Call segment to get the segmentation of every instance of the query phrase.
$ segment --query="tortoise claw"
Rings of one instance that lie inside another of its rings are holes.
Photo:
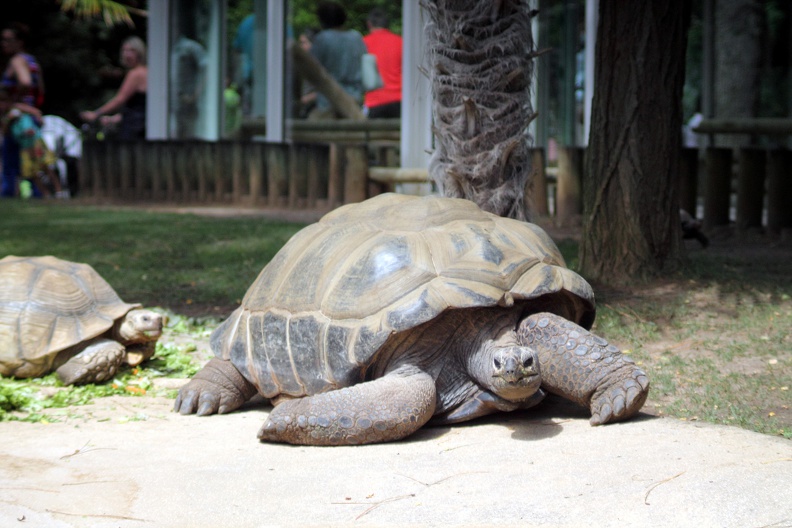
[[[242,405],[256,393],[255,387],[242,376],[230,362],[214,358],[202,370],[197,373],[191,381],[180,390],[174,405],[174,411],[184,415],[196,413],[199,417],[214,414],[222,414],[233,411]]]
[[[648,394],[649,380],[645,373],[640,369],[634,367],[626,375],[607,386],[592,397],[591,406],[592,415],[590,421],[591,425],[600,425],[625,419],[637,413],[645,402]]]

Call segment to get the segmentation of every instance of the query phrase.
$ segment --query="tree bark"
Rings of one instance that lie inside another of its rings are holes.
[[[759,107],[763,32],[764,2],[760,0],[716,0],[715,5],[715,63],[715,115],[719,118],[755,118]],[[716,137],[719,146],[735,147],[750,144],[750,135],[723,134]]]
[[[650,2],[636,2],[632,0],[608,0],[600,3],[595,73],[596,83],[592,111],[592,123],[584,183],[584,229],[580,252],[582,272],[588,278],[607,283],[616,283],[626,279],[650,276],[676,268],[681,259],[682,251],[677,182],[681,156],[682,98],[688,23],[690,19],[690,3],[686,0],[654,0]]]
[[[526,181],[531,173],[530,137],[525,130],[534,116],[530,101],[530,84],[533,72],[533,46],[530,21],[532,15],[525,0],[432,0],[425,3],[430,18],[426,28],[432,67],[430,73],[433,95],[433,111],[436,145],[428,170],[443,195],[470,199],[485,210],[501,216],[523,219],[527,217],[525,206]]]

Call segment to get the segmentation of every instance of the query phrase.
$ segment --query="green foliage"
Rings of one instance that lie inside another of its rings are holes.
[[[111,26],[123,23],[130,27],[134,26],[130,13],[130,7],[111,0],[60,0],[61,8],[63,12],[72,12],[78,17],[86,19],[101,17],[107,26]]]
[[[112,381],[101,384],[89,384],[63,387],[55,372],[41,378],[21,380],[0,377],[0,421],[9,420],[38,422],[43,421],[52,421],[54,417],[42,411],[50,409],[85,405],[93,403],[95,399],[115,395],[138,397],[146,395],[158,395],[175,397],[174,391],[157,389],[153,380],[161,377],[188,378],[194,375],[200,368],[190,353],[196,349],[194,345],[178,346],[174,344],[158,342],[154,357],[139,367],[122,367]],[[189,320],[177,317],[177,325],[181,325],[185,332],[192,332],[198,335],[205,333],[205,328],[199,325],[191,327]]]
[[[340,2],[344,7],[347,13],[346,27],[356,30],[365,35],[368,31],[366,24],[368,14],[374,7],[382,9],[388,14],[391,22],[390,29],[397,33],[402,33],[401,3],[385,0],[353,0],[351,1]],[[318,3],[314,0],[292,0],[289,4],[289,21],[294,30],[294,34],[297,35],[306,28],[321,28],[315,13]]]

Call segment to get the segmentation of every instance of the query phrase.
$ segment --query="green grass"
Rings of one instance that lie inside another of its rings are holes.
[[[653,383],[647,407],[651,412],[684,420],[698,420],[741,427],[763,433],[792,438],[792,277],[788,270],[792,250],[783,247],[771,248],[770,243],[747,245],[734,241],[720,247],[690,252],[687,269],[671,278],[632,287],[630,292],[606,290],[599,298],[598,315],[594,330],[624,349],[647,371]]]
[[[293,234],[302,226],[262,219],[212,218],[181,214],[161,214],[122,209],[84,207],[58,204],[4,200],[0,205],[0,255],[53,255],[61,258],[90,264],[111,284],[125,301],[178,309],[194,304],[198,313],[206,307],[218,306],[220,313],[238,303],[261,269]]]
[[[792,250],[783,246],[772,248],[767,242],[750,245],[733,241],[690,252],[688,268],[674,276],[614,289],[594,285],[598,300],[598,313],[594,331],[622,348],[646,370],[653,383],[646,411],[682,420],[697,420],[736,426],[792,439],[792,273],[788,273]],[[205,341],[211,329],[236,306],[258,273],[300,225],[249,218],[227,219],[79,206],[71,204],[5,201],[0,202],[0,256],[48,254],[93,265],[126,301],[159,307],[170,314],[168,333],[183,336],[182,342]],[[190,346],[160,343],[159,358],[146,364],[145,368],[123,370],[110,385],[81,388],[57,388],[54,395],[43,397],[57,382],[52,376],[30,381],[0,380],[0,418],[44,420],[47,408],[80,404],[107,394],[139,395],[156,393],[150,380],[163,376],[189,377],[197,366]],[[558,245],[571,269],[578,268],[577,242],[561,239]]]

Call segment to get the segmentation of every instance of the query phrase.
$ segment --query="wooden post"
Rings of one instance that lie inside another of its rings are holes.
[[[116,186],[115,182],[119,164],[117,157],[117,147],[114,141],[105,141],[105,148],[104,171],[102,175],[104,194],[105,197],[112,197],[116,194],[114,190]]]
[[[329,165],[328,169],[329,175],[328,179],[327,202],[328,208],[333,208],[340,204],[339,191],[341,185],[341,165],[342,161],[341,156],[341,149],[337,143],[329,143]]]
[[[94,169],[97,160],[96,157],[97,151],[96,146],[96,142],[92,141],[85,141],[82,147],[82,155],[78,161],[78,186],[79,192],[87,194],[93,183],[92,181]]]
[[[250,204],[255,205],[260,201],[263,195],[263,175],[264,165],[263,160],[264,153],[262,152],[266,147],[264,144],[255,142],[250,145],[249,153],[248,170],[250,177],[249,187],[250,197]]]
[[[148,199],[151,197],[149,192],[150,188],[148,184],[148,175],[151,171],[151,148],[150,144],[144,141],[139,141],[134,144],[134,194],[136,199]]]
[[[171,143],[165,143],[163,146],[163,155],[161,160],[162,168],[166,183],[166,199],[172,202],[175,198],[175,171],[174,166],[175,162],[173,144]]]
[[[288,150],[289,158],[288,162],[290,175],[289,179],[288,190],[289,199],[288,203],[290,208],[304,207],[305,200],[309,194],[308,185],[308,168],[311,163],[311,149],[310,145],[293,143]]]
[[[319,181],[319,165],[320,161],[319,156],[319,150],[316,146],[312,145],[307,148],[306,170],[307,168],[307,191],[306,189],[307,205],[308,208],[315,208],[317,204]]]
[[[792,152],[784,149],[769,150],[767,174],[768,208],[767,228],[769,232],[777,234],[786,229],[792,228],[792,205],[789,200],[792,195]]]
[[[228,172],[228,149],[229,143],[226,141],[220,141],[215,145],[214,154],[214,162],[212,168],[212,179],[214,183],[214,199],[218,202],[224,201],[226,175]]]
[[[242,189],[243,178],[242,178],[244,154],[245,150],[242,143],[236,140],[232,145],[232,149],[231,153],[232,159],[232,193],[232,203],[238,204],[241,203],[243,194]]]
[[[269,206],[274,207],[280,206],[287,199],[289,191],[287,157],[286,150],[278,144],[267,144],[267,172],[268,194],[268,202]]]
[[[151,172],[151,196],[152,200],[158,201],[162,199],[162,186],[163,166],[162,162],[163,148],[163,143],[161,142],[151,143],[150,160],[149,169]]]
[[[344,183],[344,203],[355,203],[360,202],[366,199],[366,190],[368,163],[367,160],[367,150],[365,145],[350,145],[345,148],[346,156],[346,161]]]
[[[209,174],[207,163],[210,159],[212,144],[202,142],[193,144],[193,161],[195,165],[195,173],[197,176],[197,197],[199,202],[207,202],[208,172]]]
[[[133,166],[132,151],[134,144],[130,142],[118,142],[115,144],[119,157],[119,162],[120,180],[117,187],[116,196],[122,199],[128,199],[132,197],[131,188],[131,184],[133,172]]]
[[[680,171],[678,179],[679,201],[680,208],[688,212],[691,216],[696,217],[698,187],[697,183],[698,175],[698,160],[699,152],[697,148],[683,148],[680,167]]]
[[[732,149],[712,147],[706,150],[707,177],[704,200],[704,230],[722,226],[728,226],[729,220],[732,173]]]
[[[178,162],[177,167],[177,172],[181,187],[181,197],[180,201],[185,203],[190,200],[190,188],[191,156],[189,143],[185,142],[181,142],[176,145]]]
[[[736,229],[742,230],[762,227],[762,215],[764,204],[765,168],[766,154],[764,149],[752,148],[741,148],[737,187]]]
[[[530,198],[530,203],[526,203],[526,209],[530,217],[547,216],[549,213],[547,197],[547,177],[545,167],[545,154],[543,148],[533,148],[531,151],[531,161],[532,169],[526,184],[525,196]],[[529,191],[531,183],[533,188]]]
[[[569,225],[579,218],[582,212],[582,196],[581,191],[583,168],[583,159],[584,149],[577,147],[561,147],[558,151],[557,203],[557,224],[562,225]]]

